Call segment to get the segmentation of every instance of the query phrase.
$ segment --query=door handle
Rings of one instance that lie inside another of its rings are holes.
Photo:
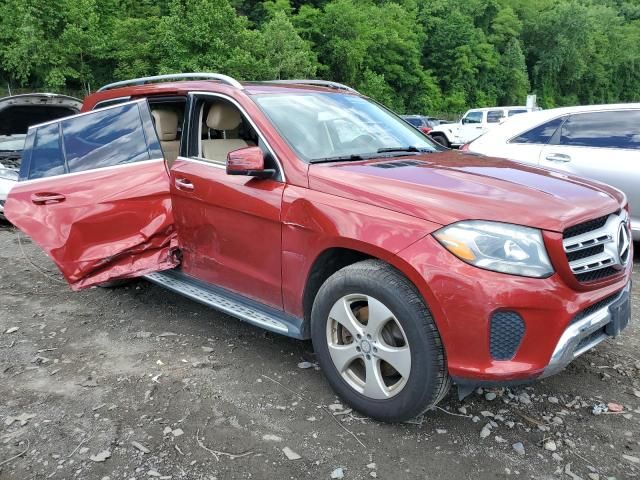
[[[32,194],[31,199],[32,203],[38,205],[42,205],[58,203],[62,202],[67,198],[63,195],[58,193],[44,192],[40,192]]]
[[[571,157],[569,155],[558,153],[553,153],[546,156],[545,159],[549,161],[555,162],[566,163],[571,161]]]
[[[175,181],[175,185],[178,189],[190,191],[194,190],[194,185],[188,179],[182,178],[176,178]]]

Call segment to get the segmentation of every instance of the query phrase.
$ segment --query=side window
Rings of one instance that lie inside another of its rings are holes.
[[[504,117],[504,112],[501,110],[496,110],[492,111],[488,111],[487,114],[487,123],[499,123]]]
[[[463,119],[463,123],[466,124],[478,124],[482,123],[483,113],[484,112],[475,111],[477,112],[469,112]]]
[[[200,117],[200,127],[198,151],[197,157],[220,165],[225,165],[228,153],[241,148],[258,145],[258,135],[250,123],[233,103],[221,98],[203,100],[197,109]]]
[[[612,111],[587,113],[572,115],[562,127],[560,145],[606,148],[640,149],[640,110],[626,110],[624,111]]]
[[[511,140],[510,143],[529,144],[548,144],[551,139],[564,120],[564,117],[559,117],[536,127],[523,133]]]
[[[41,178],[65,173],[65,163],[61,145],[59,127],[59,123],[54,123],[37,128],[33,146],[31,153],[29,179]]]
[[[526,109],[516,109],[514,110],[510,110],[508,111],[508,115],[509,117],[520,114],[524,113],[528,113]]]
[[[127,102],[130,100],[130,97],[119,97],[117,98],[110,99],[108,100],[104,100],[95,104],[92,110],[95,110],[108,107],[109,106],[115,105]]]
[[[73,117],[61,122],[64,145],[69,172],[76,172],[151,159],[146,143],[141,120],[140,112],[137,104],[127,104],[122,106],[95,112],[86,116]]]

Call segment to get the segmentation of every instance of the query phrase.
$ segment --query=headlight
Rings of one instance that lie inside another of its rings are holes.
[[[17,171],[12,169],[4,168],[0,168],[0,178],[9,180],[18,181],[19,177],[19,175]]]
[[[529,277],[542,278],[550,276],[554,271],[549,260],[540,230],[511,224],[486,221],[463,221],[442,228],[434,233],[435,238],[448,250],[463,261],[480,268],[505,273]]]

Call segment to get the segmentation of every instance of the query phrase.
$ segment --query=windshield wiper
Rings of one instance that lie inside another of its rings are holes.
[[[313,164],[317,163],[334,162],[350,161],[365,160],[364,156],[356,154],[351,155],[328,157],[312,159],[308,162]]]
[[[415,146],[397,146],[399,147],[395,147],[381,148],[377,150],[378,153],[395,152],[417,152],[421,153],[430,152],[430,150],[422,149],[419,148]]]

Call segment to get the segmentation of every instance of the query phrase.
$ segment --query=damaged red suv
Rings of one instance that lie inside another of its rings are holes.
[[[139,276],[264,329],[301,339],[311,338],[322,370],[337,393],[359,411],[382,421],[400,421],[416,416],[438,403],[455,381],[462,396],[478,385],[515,384],[557,373],[579,355],[624,329],[630,319],[630,280],[633,254],[626,197],[614,188],[563,174],[441,148],[394,114],[344,85],[323,81],[240,82],[219,74],[185,74],[138,79],[109,85],[85,99],[82,114],[29,128],[19,181],[9,195],[5,214],[52,257],[74,290]]]

